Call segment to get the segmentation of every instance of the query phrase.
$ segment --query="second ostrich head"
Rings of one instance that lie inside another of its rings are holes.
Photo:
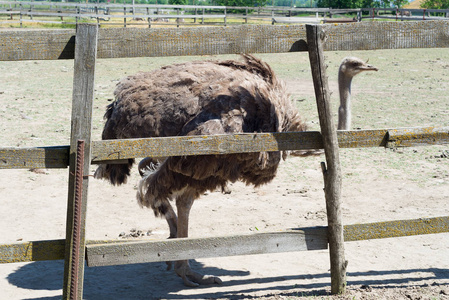
[[[347,57],[343,59],[340,65],[338,76],[338,82],[340,98],[340,105],[338,113],[338,130],[350,130],[351,124],[351,86],[352,78],[358,74],[364,71],[377,71],[377,68],[358,58],[354,57]]]

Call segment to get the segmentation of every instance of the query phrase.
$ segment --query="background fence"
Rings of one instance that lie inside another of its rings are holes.
[[[116,4],[103,4],[48,2],[34,1],[30,2],[24,1],[0,1],[0,24],[10,24],[19,23],[21,27],[25,23],[53,23],[62,24],[95,23],[104,26],[165,26],[217,25],[240,24],[255,21],[259,23],[316,23],[355,22],[364,19],[391,19],[404,21],[409,20],[441,20],[449,18],[449,10],[421,9],[371,8],[361,9],[302,8],[280,7],[242,7],[208,6],[168,5]]]
[[[129,263],[203,257],[218,255],[235,255],[318,249],[326,248],[329,240],[330,245],[339,243],[331,240],[331,234],[346,241],[449,231],[449,217],[418,220],[409,220],[344,226],[337,222],[337,234],[325,228],[303,229],[285,233],[261,234],[224,238],[191,239],[156,242],[142,242],[129,244],[91,245],[84,238],[85,207],[87,198],[87,176],[81,176],[81,204],[77,208],[75,196],[79,196],[75,183],[76,165],[87,171],[90,163],[144,156],[189,155],[209,153],[230,153],[325,148],[327,159],[330,152],[339,150],[335,143],[330,146],[325,135],[337,138],[336,132],[329,132],[331,128],[322,124],[322,132],[263,134],[250,134],[204,137],[203,142],[186,137],[163,139],[146,139],[126,141],[90,141],[90,123],[93,93],[93,78],[96,58],[178,55],[220,54],[241,52],[272,53],[308,50],[314,66],[323,65],[322,50],[344,50],[391,49],[417,47],[449,47],[449,21],[431,21],[402,23],[342,24],[335,26],[307,27],[317,32],[306,34],[306,26],[247,26],[223,28],[139,29],[105,29],[97,31],[96,26],[81,25],[75,37],[75,31],[0,31],[0,60],[75,59],[71,146],[29,148],[0,148],[0,168],[57,168],[70,166],[69,200],[67,226],[67,237],[65,241],[28,242],[0,246],[0,262],[9,262],[60,259],[65,257],[66,266],[64,291],[66,298],[80,298],[82,294],[85,247],[87,243],[87,257],[89,265],[105,265],[115,263]],[[414,128],[410,129],[373,130],[340,132],[338,138],[339,147],[387,147],[445,143],[449,143],[449,128]],[[332,267],[332,292],[344,291],[344,255],[338,255],[340,271]],[[85,142],[84,161],[76,163],[77,142],[80,138]],[[318,85],[324,92],[328,88],[322,67],[320,72],[314,71],[324,82]],[[271,244],[275,246],[261,250],[256,243]],[[334,165],[338,166],[338,162],[327,160],[327,171]],[[199,241],[202,251],[191,254]],[[74,215],[78,208],[82,218],[75,220]],[[172,244],[179,249],[175,253],[170,252]],[[121,43],[125,37],[129,42],[125,48]],[[323,31],[327,34],[327,42],[323,44]],[[75,244],[77,230],[80,244]],[[326,95],[316,95],[325,101]],[[331,119],[319,116],[331,124]],[[153,251],[157,251],[162,256],[155,256]],[[218,245],[221,250],[213,252]],[[249,247],[240,247],[243,242]],[[333,258],[331,264],[338,259]]]

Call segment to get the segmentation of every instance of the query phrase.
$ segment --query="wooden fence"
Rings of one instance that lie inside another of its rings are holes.
[[[67,214],[67,234],[65,240],[26,242],[0,246],[0,262],[4,263],[42,260],[65,259],[64,286],[64,299],[82,299],[84,262],[87,258],[88,266],[186,259],[206,257],[323,249],[330,247],[332,293],[344,293],[346,282],[346,264],[342,242],[348,241],[443,232],[449,232],[449,217],[350,225],[343,226],[339,208],[340,172],[338,147],[397,147],[424,144],[449,143],[449,128],[422,128],[352,131],[336,132],[328,106],[329,97],[323,50],[342,50],[391,49],[417,47],[449,47],[449,21],[429,21],[425,22],[389,23],[323,25],[267,26],[238,26],[217,29],[204,27],[173,29],[100,29],[95,25],[81,24],[76,31],[0,31],[0,61],[52,59],[74,59],[71,146],[0,149],[0,168],[63,168],[69,166],[69,196]],[[89,170],[90,164],[136,157],[154,156],[211,154],[307,149],[325,148],[326,162],[323,166],[329,227],[304,228],[292,231],[238,236],[146,242],[96,244],[85,240],[85,229],[88,177],[83,175],[83,170]],[[91,141],[92,102],[94,91],[95,62],[97,58],[178,55],[219,54],[246,52],[261,53],[277,53],[289,51],[308,51],[310,59],[322,132],[245,134],[104,141]],[[125,37],[128,43],[126,48],[120,43]]]
[[[449,10],[445,9],[421,9],[387,8],[366,8],[361,11],[370,15],[365,18],[378,19],[390,19],[398,21],[419,20],[436,20],[445,18],[449,18]]]
[[[181,26],[212,24],[226,26],[230,18],[247,24],[250,19],[261,20],[270,23],[296,23],[300,22],[319,23],[327,15],[340,14],[359,10],[339,10],[323,8],[260,7],[237,7],[215,6],[169,5],[115,4],[95,3],[91,4],[87,3],[36,2],[24,1],[0,1],[0,15],[8,16],[10,20],[3,20],[2,23],[16,23],[33,22],[69,24],[76,24],[82,22],[95,23],[108,26],[117,25],[123,26],[134,25],[148,26],[159,25],[167,26],[172,25]],[[309,17],[294,17],[299,14],[311,15]]]
[[[6,17],[0,24],[6,24],[19,23],[21,27],[30,22],[67,24],[90,23],[95,23],[101,26],[121,26],[126,27],[131,25],[148,26],[185,26],[210,24],[227,26],[230,19],[238,20],[242,23],[248,23],[248,20],[255,19],[268,23],[322,23],[357,22],[364,18],[371,19],[375,18],[403,20],[435,20],[449,18],[449,10],[442,10],[430,9],[426,10],[386,8],[380,9],[375,8],[357,9],[305,8],[279,7],[237,7],[213,6],[163,5],[84,3],[74,3],[35,1],[0,1],[0,15]],[[355,17],[348,18],[339,16],[350,13]]]

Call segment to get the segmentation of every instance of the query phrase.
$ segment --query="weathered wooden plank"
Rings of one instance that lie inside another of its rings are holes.
[[[65,239],[58,240],[51,240],[33,241],[8,244],[0,244],[0,264],[9,263],[55,260],[60,260],[64,259],[65,247]],[[135,242],[139,240],[132,239],[134,240],[94,240],[86,241],[86,244],[99,244],[118,243]]]
[[[50,168],[64,168],[68,166],[69,162],[69,146],[57,146],[55,147],[47,147],[25,148],[0,148],[0,168]]]
[[[320,123],[326,159],[326,164],[322,163],[322,167],[324,179],[324,187],[328,225],[328,233],[331,271],[331,294],[344,294],[346,287],[346,268],[347,262],[345,259],[344,249],[343,226],[341,208],[341,193],[342,179],[339,155],[339,148],[337,134],[330,106],[330,97],[323,49],[326,36],[323,26],[319,25],[306,25],[307,35],[307,41],[309,49],[309,55]]]
[[[327,227],[316,227],[285,232],[269,233],[223,237],[176,239],[161,241],[150,241],[124,244],[118,243],[106,245],[92,244],[87,247],[87,258],[88,266],[99,266],[134,263],[165,261],[211,257],[216,257],[257,254],[327,249]],[[430,234],[449,232],[449,217],[431,218],[348,225],[344,226],[344,238],[345,242],[374,239]]]
[[[449,216],[426,218],[407,220],[400,220],[362,224],[353,224],[344,226],[344,236],[345,242],[409,236],[418,235],[433,234],[449,232]],[[49,241],[36,241],[7,244],[0,244],[0,263],[6,263],[25,262],[64,259],[65,240],[51,240]],[[147,243],[150,241],[134,240],[92,240],[85,243],[88,245],[88,255],[93,252],[96,256],[103,250],[99,250],[106,244],[117,244],[117,247],[122,244],[135,243]],[[162,240],[159,245],[153,247],[158,247],[165,251],[171,246],[180,242],[183,243],[182,239]],[[322,242],[321,234],[326,234],[325,228],[316,228],[319,238],[307,246],[312,250],[314,243]],[[291,238],[297,242],[298,237],[302,238],[301,231],[306,231],[309,229],[300,228],[293,230]],[[232,237],[236,240],[243,240],[252,235],[243,235],[238,237]],[[175,249],[184,248],[186,244],[174,245]],[[102,245],[94,250],[90,245]],[[284,233],[288,237],[291,231]],[[159,243],[159,241],[151,241],[151,243]],[[214,242],[221,237],[215,237]],[[277,231],[274,235],[282,233]],[[264,233],[266,236],[272,233]],[[186,247],[184,251],[190,251]],[[170,245],[165,243],[170,241]],[[302,248],[305,244],[300,244]],[[189,258],[199,258],[195,256]],[[308,238],[312,238],[311,234]],[[105,250],[106,251],[111,252],[111,250]]]
[[[449,20],[442,21],[421,21],[399,22],[360,22],[354,23],[326,25],[324,29],[328,38],[325,47],[325,51],[332,51],[390,49],[417,48],[445,48],[449,47]]]
[[[324,18],[310,17],[273,17],[272,19],[272,23],[281,23],[286,24],[299,23],[316,24],[320,24],[320,23],[323,19]]]
[[[373,130],[366,130],[344,131],[337,131],[338,143],[340,148],[351,148],[374,147],[385,147],[387,143],[388,135],[387,136],[388,130],[386,129],[377,129]]]
[[[436,128],[430,127],[424,128],[408,128],[392,129],[388,130],[388,142],[387,146],[392,148],[395,147],[409,147],[416,146],[424,144],[442,144],[449,143],[449,127]]]
[[[308,132],[269,133],[253,134],[243,134],[185,137],[170,137],[146,139],[109,140],[94,142],[92,149],[93,162],[110,160],[125,159],[136,157],[159,156],[197,155],[269,151],[300,150],[323,149],[323,141],[321,132]],[[346,131],[337,131],[339,148],[384,147],[442,144],[449,143],[449,128],[422,127],[422,128],[385,129]],[[409,132],[419,132],[419,139]],[[395,141],[401,141],[400,145],[396,145]]]
[[[87,248],[87,260],[88,266],[99,266],[125,264],[162,261],[168,261],[199,258],[258,254],[327,249],[327,234],[325,226],[300,230],[293,230],[285,232],[261,233],[246,235],[200,238],[170,239],[162,241],[152,241],[121,244],[95,245],[89,245]]]
[[[65,239],[60,240],[40,241],[35,241],[11,244],[0,244],[0,263],[6,263],[27,262],[34,261],[55,260],[64,259]]]
[[[321,133],[317,132],[292,132],[286,133],[242,134],[207,136],[150,138],[140,139],[92,141],[92,163],[96,164],[108,161],[132,158],[136,157],[220,154],[228,153],[270,151],[299,150],[322,149],[323,145]],[[401,147],[440,144],[449,144],[449,128],[422,127],[424,128],[385,129],[373,130],[337,131],[339,147],[344,148],[379,147]],[[69,146],[59,146],[55,147],[19,148],[0,148],[0,169],[25,168],[64,168],[68,166]]]
[[[162,56],[197,55],[229,54],[244,53],[277,53],[293,51],[303,51],[307,49],[304,41],[305,35],[304,26],[300,25],[294,26],[277,26],[255,25],[253,26],[164,28],[112,28],[100,29],[98,44],[98,58],[104,58]],[[72,59],[74,54],[74,30],[37,30],[25,31],[13,30],[0,32],[0,60]]]
[[[300,44],[300,40],[305,38],[304,26],[281,26],[254,25],[250,26],[206,27],[184,28],[131,28],[115,28],[105,29],[100,31],[98,56],[101,58],[155,56],[202,55],[249,53],[279,53],[293,51],[303,51],[307,48],[304,41]],[[122,46],[126,40],[126,47]]]
[[[58,17],[89,18],[144,18],[142,19],[149,18],[161,18],[161,15],[143,14],[119,14],[109,15],[90,13],[80,13],[82,14],[74,13],[48,12],[24,12],[23,15],[32,16]],[[186,14],[182,15],[163,15],[163,19],[194,18],[205,18],[203,19],[212,18],[225,18],[227,15],[203,15]],[[92,23],[97,21],[95,20],[91,20]],[[6,12],[6,14],[10,14],[10,12]]]
[[[205,136],[170,137],[147,139],[138,139],[116,140],[98,141],[93,144],[92,151],[92,157],[94,161],[98,160],[125,159],[134,157],[159,156],[170,156],[193,155],[216,154],[269,151],[273,151],[299,149],[313,149],[322,148],[322,141],[320,132],[301,132],[292,133],[276,133],[242,134]]]
[[[85,232],[88,186],[88,176],[84,176],[84,172],[89,173],[91,157],[91,141],[93,101],[95,82],[95,70],[97,49],[98,25],[81,24],[77,27],[74,69],[70,148],[68,196],[66,231],[66,238],[65,257],[63,299],[82,299],[83,291],[85,248]],[[77,163],[81,174],[80,184],[76,184],[77,153],[84,158]],[[79,139],[83,141],[82,153],[79,153],[78,144]]]
[[[444,217],[425,218],[406,220],[389,221],[363,224],[345,225],[344,228],[344,236],[345,242],[353,241],[399,237],[416,235],[433,234],[447,232],[449,232],[449,216],[442,216]]]
[[[307,46],[304,25],[245,25],[241,26],[215,27],[151,28],[107,28],[99,30],[98,51],[97,58],[139,57],[156,56],[202,55],[247,53],[279,53],[297,51],[307,51]],[[361,22],[349,24],[325,25],[324,29],[328,37],[324,50],[340,51],[345,50],[358,50],[412,48],[449,47],[449,21],[426,21],[424,22]],[[72,59],[74,55],[74,30],[9,30],[0,32],[0,61],[16,60],[65,59]]]
[[[34,60],[74,59],[75,30],[48,30],[34,29],[32,30],[12,30],[0,31],[0,61]]]

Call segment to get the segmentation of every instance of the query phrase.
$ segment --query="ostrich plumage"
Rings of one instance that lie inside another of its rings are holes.
[[[283,83],[278,80],[270,66],[251,55],[243,55],[243,61],[230,60],[224,61],[207,61],[191,62],[167,66],[154,71],[127,77],[119,82],[115,91],[115,101],[108,106],[105,116],[106,122],[102,135],[103,139],[116,139],[154,137],[204,135],[235,133],[305,131],[306,127],[297,110],[293,105]],[[146,158],[139,165],[139,170],[143,176],[140,182],[137,197],[139,204],[153,209],[156,216],[162,216],[166,218],[170,228],[170,237],[187,237],[189,212],[194,200],[206,191],[220,188],[224,189],[227,183],[239,180],[257,186],[270,182],[275,177],[279,162],[287,154],[278,152],[263,152],[221,155],[182,156],[163,158]],[[134,160],[130,160],[127,165],[110,164],[100,165],[95,174],[95,178],[105,178],[115,185],[125,183]],[[175,262],[175,270],[187,286],[219,282],[218,278],[211,276],[204,276],[192,271],[187,261]],[[173,198],[177,208],[177,217],[170,203]]]
[[[121,79],[114,93],[115,101],[108,106],[105,116],[106,121],[102,136],[103,140],[134,138],[203,135],[238,133],[304,131],[308,128],[302,120],[298,111],[293,105],[283,83],[278,79],[269,65],[251,55],[242,55],[243,61],[232,60],[222,61],[201,61],[170,65],[151,72],[140,73]],[[138,186],[137,198],[140,205],[152,209],[156,216],[166,217],[170,230],[170,238],[179,238],[188,237],[189,212],[195,199],[199,198],[204,192],[220,188],[224,190],[228,182],[242,181],[249,185],[258,186],[269,182],[274,178],[281,159],[287,157],[285,152],[262,152],[256,153],[145,158],[139,164],[138,169],[142,176]],[[131,158],[127,164],[101,164],[95,173],[95,178],[104,178],[116,185],[125,183],[134,162]],[[196,286],[201,284],[222,283],[219,278],[212,276],[205,276],[191,270],[187,260],[175,262],[175,270],[187,286]],[[177,215],[170,203],[174,199],[177,210]],[[347,70],[350,76],[355,76]]]

